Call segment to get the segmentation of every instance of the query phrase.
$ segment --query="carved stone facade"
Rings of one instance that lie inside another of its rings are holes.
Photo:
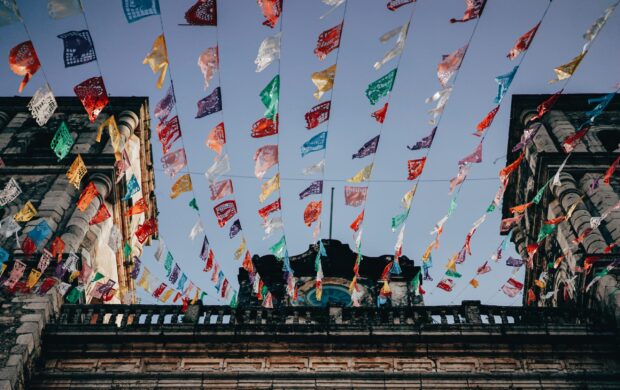
[[[612,210],[620,199],[619,171],[613,174],[608,185],[601,180],[614,160],[620,156],[620,98],[616,96],[601,115],[596,118],[592,127],[575,147],[560,174],[561,185],[552,186],[550,182],[539,204],[529,207],[521,221],[512,230],[512,241],[523,258],[528,259],[527,246],[535,243],[544,221],[563,216],[576,204],[571,217],[557,225],[557,231],[544,240],[533,257],[533,266],[527,269],[525,280],[526,293],[530,288],[537,298],[531,305],[551,307],[562,306],[577,306],[597,309],[612,314],[620,324],[620,289],[619,270],[614,268],[587,291],[587,287],[595,275],[607,267],[619,254],[616,248],[604,250],[611,244],[620,242],[620,209]],[[570,136],[574,134],[587,119],[585,113],[594,107],[586,101],[601,95],[574,94],[561,96],[550,112],[543,116],[540,127],[530,146],[526,148],[524,160],[511,176],[504,198],[503,218],[512,217],[509,208],[531,201],[539,190],[552,179],[567,156],[561,145]],[[508,150],[508,162],[514,161],[520,153],[511,151],[518,144],[529,120],[535,115],[537,105],[549,97],[540,95],[513,95]],[[606,212],[610,213],[595,227],[597,221]],[[524,297],[524,304],[528,305],[528,293]],[[589,263],[593,267],[588,271]]]
[[[290,257],[290,264],[297,281],[297,301],[293,302],[287,292],[287,282],[282,262],[272,255],[259,256],[255,255],[252,260],[256,270],[274,298],[274,306],[324,306],[328,304],[351,305],[349,286],[354,276],[354,266],[358,255],[347,245],[335,240],[322,240],[327,256],[322,256],[321,263],[324,276],[322,283],[323,292],[321,301],[317,301],[315,293],[316,261],[319,244],[311,245],[305,253]],[[383,285],[382,274],[390,269],[394,256],[385,255],[376,257],[363,256],[359,266],[359,274],[356,285],[360,295],[359,306],[376,307],[384,305],[391,306],[404,306],[423,305],[422,295],[413,290],[412,282],[414,278],[422,282],[419,276],[420,267],[414,265],[414,261],[405,256],[400,257],[399,264],[402,271],[400,274],[389,274],[390,295],[379,300],[380,291]],[[240,306],[259,306],[260,302],[253,291],[253,283],[249,274],[241,267],[238,276],[240,287],[238,301]]]
[[[10,253],[7,272],[15,259],[38,260],[43,247],[48,248],[54,237],[60,237],[65,245],[64,254],[75,253],[83,263],[104,276],[104,282],[111,279],[120,293],[111,302],[120,302],[120,297],[126,295],[132,301],[133,281],[129,276],[131,258],[124,258],[122,248],[124,243],[130,243],[133,254],[140,255],[143,248],[133,233],[138,225],[157,213],[154,191],[154,177],[150,139],[150,125],[147,98],[112,98],[106,112],[92,124],[78,98],[57,98],[59,107],[48,122],[43,127],[39,127],[26,108],[29,98],[0,98],[0,155],[4,166],[0,167],[0,190],[13,178],[24,192],[0,210],[0,219],[12,218],[29,200],[37,210],[36,217],[23,224],[19,235],[0,236],[0,246]],[[107,131],[103,132],[101,142],[96,141],[99,126],[109,115],[114,115],[121,134],[121,144],[125,146],[131,166],[119,177],[115,165],[114,151]],[[25,257],[18,242],[42,220],[46,220],[53,234],[42,241],[32,257]],[[67,124],[74,143],[68,155],[60,161],[49,145],[62,122]],[[78,189],[69,183],[66,173],[79,153],[88,170]],[[76,207],[81,192],[90,181],[94,184],[98,193],[83,212]],[[145,213],[127,217],[124,212],[135,202],[143,196],[149,207]],[[128,201],[122,201],[131,174],[137,177],[141,190]],[[109,211],[111,218],[94,225],[88,224],[103,203]],[[119,237],[114,246],[110,239],[114,236]]]

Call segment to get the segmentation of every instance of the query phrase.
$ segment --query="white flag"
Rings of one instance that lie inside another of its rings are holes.
[[[269,237],[275,232],[283,229],[283,222],[281,217],[275,217],[270,219],[263,224],[263,227],[265,231],[265,235],[263,238],[263,240],[268,238]]]
[[[308,167],[304,168],[302,172],[305,175],[310,175],[317,174],[321,173],[322,175],[324,168],[325,164],[325,160],[324,159],[318,162],[318,163]]]
[[[79,0],[48,0],[47,9],[48,9],[48,13],[51,18],[56,20],[75,15],[82,13],[82,9]]]
[[[347,0],[322,0],[322,2],[326,5],[333,7],[320,17],[320,19],[323,19],[329,15],[346,1]]]
[[[205,172],[205,176],[210,183],[212,183],[221,175],[228,172],[230,169],[229,159],[227,154],[224,153],[216,156],[214,164]]]
[[[193,240],[200,234],[204,231],[204,228],[201,220],[199,218],[198,220],[192,228],[190,233],[189,236],[190,239]]]
[[[441,115],[448,100],[452,91],[452,87],[447,87],[437,92],[431,97],[426,99],[425,102],[429,104],[435,101],[437,106],[428,112],[432,115],[432,119],[428,122],[431,124],[436,124],[437,118]]]
[[[382,35],[380,38],[381,44],[386,42],[398,34],[395,46],[385,54],[381,61],[376,62],[373,69],[378,70],[386,63],[402,53],[404,49],[405,43],[407,36],[409,25],[409,21],[403,25],[392,30]]]
[[[619,0],[615,3],[608,7],[603,13],[584,34],[583,37],[586,41],[583,47],[582,52],[583,53],[587,51],[592,41],[593,41],[614,11],[616,7],[620,2]]]
[[[266,68],[272,63],[280,58],[280,47],[282,31],[273,36],[265,38],[262,42],[258,50],[257,56],[254,62],[257,65],[256,72],[262,72]]]

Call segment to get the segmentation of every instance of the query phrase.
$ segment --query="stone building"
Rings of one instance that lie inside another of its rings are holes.
[[[119,292],[110,303],[119,303],[124,295],[132,303],[134,287],[129,275],[131,259],[123,254],[123,247],[127,242],[133,255],[141,255],[142,247],[133,233],[138,225],[157,213],[154,189],[148,103],[147,98],[112,98],[105,114],[101,114],[95,123],[91,123],[78,98],[57,98],[58,108],[44,126],[39,126],[28,110],[29,98],[0,98],[0,155],[2,162],[0,169],[0,190],[4,189],[10,180],[14,180],[22,191],[18,197],[0,209],[0,221],[11,221],[28,201],[36,210],[36,215],[29,221],[19,223],[22,229],[16,234],[0,235],[0,246],[10,254],[7,270],[7,275],[14,260],[36,260],[57,236],[64,242],[64,257],[75,253],[81,264],[78,269],[85,266],[102,275],[102,282],[113,281],[114,289]],[[130,166],[123,173],[118,167],[108,132],[103,132],[101,142],[96,141],[99,126],[110,114],[115,116]],[[25,256],[20,241],[43,220],[51,227],[52,234],[45,237],[31,256]],[[51,142],[63,122],[67,126],[73,143],[68,154],[61,159],[52,151]],[[88,170],[77,189],[69,182],[66,172],[79,154]],[[83,212],[76,207],[77,201],[83,190],[92,181],[98,193]],[[141,190],[128,200],[123,202],[130,174],[137,177]],[[146,213],[126,216],[127,208],[142,197],[148,205]],[[111,217],[98,224],[88,224],[104,203]],[[84,297],[90,302],[93,296],[88,289]]]
[[[522,138],[525,129],[539,128],[532,142],[525,150],[525,158],[511,177],[504,196],[503,218],[511,218],[510,208],[531,202],[537,193],[547,185],[539,203],[527,208],[521,220],[512,229],[512,240],[523,259],[533,256],[532,267],[526,268],[524,304],[549,307],[574,306],[602,310],[612,314],[620,322],[620,282],[618,269],[605,270],[620,254],[614,246],[620,241],[620,209],[614,209],[620,198],[619,171],[612,174],[608,184],[602,180],[610,166],[620,155],[620,98],[616,95],[580,141],[573,143],[574,150],[568,159],[565,146],[588,119],[586,113],[594,108],[595,104],[588,104],[588,99],[598,98],[602,95],[572,94],[562,96],[541,119],[530,121],[537,113],[537,106],[550,96],[536,95],[513,95],[508,146],[508,162],[516,160],[521,151],[512,151]],[[543,240],[534,252],[543,222],[568,215],[574,207],[571,217],[557,224],[557,230]],[[559,177],[561,184],[553,186],[553,178],[565,161]],[[597,274],[603,277],[587,289]]]
[[[301,306],[350,305],[352,300],[349,287],[354,275],[353,269],[358,255],[347,245],[337,240],[322,240],[327,256],[321,256],[321,265],[323,273],[321,301],[316,299],[316,260],[320,244],[311,245],[305,253],[290,257],[290,265],[298,284],[297,301],[292,301],[287,291],[287,281],[282,261],[271,255],[260,256],[256,255],[252,259],[255,269],[273,296],[275,306]],[[414,265],[414,261],[405,256],[400,257],[399,262],[402,273],[389,275],[390,294],[380,298],[380,291],[384,284],[382,274],[391,267],[394,256],[384,255],[376,257],[363,256],[359,266],[359,275],[357,279],[357,286],[360,306],[371,307],[386,306],[402,306],[423,305],[422,295],[413,290],[412,280],[423,282],[419,276],[420,267]],[[246,270],[239,268],[239,290],[238,301],[240,306],[260,305],[261,303],[253,292],[253,281]]]

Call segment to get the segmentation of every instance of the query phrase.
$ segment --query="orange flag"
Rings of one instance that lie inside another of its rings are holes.
[[[309,228],[313,222],[317,221],[320,216],[322,209],[322,201],[312,201],[308,203],[308,204],[304,212],[304,222]]]
[[[85,188],[81,194],[79,198],[77,203],[77,207],[80,211],[84,212],[91,202],[93,198],[99,194],[92,180]]]
[[[148,211],[148,207],[144,198],[140,198],[131,208],[126,211],[125,216],[129,216],[137,214],[144,213],[147,209]]]
[[[529,202],[527,203],[515,206],[510,208],[510,212],[514,214],[523,212],[535,202]]]

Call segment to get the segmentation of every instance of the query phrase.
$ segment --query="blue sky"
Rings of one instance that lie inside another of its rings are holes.
[[[303,210],[309,200],[319,200],[317,196],[300,201],[297,196],[315,177],[302,176],[301,169],[322,159],[322,151],[301,157],[300,145],[327,126],[307,131],[303,115],[317,103],[310,75],[335,63],[335,51],[321,62],[313,53],[319,33],[341,22],[344,6],[323,20],[318,19],[329,8],[318,0],[285,0],[280,75],[280,137],[251,139],[250,127],[265,111],[258,94],[278,72],[278,63],[257,74],[254,62],[260,42],[280,30],[263,27],[261,11],[254,0],[227,0],[218,2],[218,27],[180,26],[192,0],[160,0],[170,60],[170,75],[174,79],[178,111],[194,186],[206,230],[219,262],[234,287],[239,263],[232,258],[239,241],[228,239],[228,228],[218,228],[203,172],[212,164],[214,153],[203,145],[209,130],[224,120],[236,199],[248,247],[252,254],[264,254],[281,237],[277,234],[264,241],[258,214],[260,183],[254,176],[253,154],[258,146],[279,141],[282,203],[286,238],[290,255],[305,251],[312,242],[312,230],[303,224]],[[552,4],[485,140],[482,163],[473,167],[467,181],[458,198],[458,208],[446,224],[439,249],[433,255],[435,283],[427,284],[426,304],[458,303],[463,299],[479,299],[486,303],[519,305],[521,298],[511,299],[496,291],[513,271],[501,263],[491,265],[494,271],[481,277],[479,289],[462,288],[500,243],[499,212],[490,215],[472,239],[472,256],[458,268],[463,275],[450,295],[434,288],[449,257],[461,247],[472,223],[483,213],[498,188],[497,172],[503,167],[506,148],[511,94],[554,93],[559,86],[546,83],[553,77],[553,68],[569,61],[581,51],[584,32],[612,1],[608,0],[560,0]],[[406,161],[424,155],[405,148],[430,132],[427,98],[439,89],[435,68],[442,56],[466,44],[476,21],[452,25],[447,20],[463,15],[464,0],[419,1],[416,5],[376,156],[374,172],[370,183],[364,228],[363,249],[369,255],[392,254],[396,236],[390,229],[390,218],[400,212],[400,198],[412,186],[406,179]],[[448,180],[457,174],[457,161],[473,151],[479,140],[471,135],[476,125],[492,107],[498,89],[494,78],[511,70],[515,63],[505,57],[517,38],[536,24],[549,3],[544,0],[523,0],[516,2],[489,0],[474,36],[435,139],[408,219],[403,254],[418,261],[432,237],[429,232],[449,207]],[[385,100],[372,107],[364,94],[367,85],[397,66],[394,59],[376,72],[372,67],[394,43],[380,44],[379,36],[409,20],[412,4],[390,13],[382,0],[349,0],[338,60],[326,154],[322,239],[327,237],[329,189],[335,186],[333,238],[354,244],[349,226],[361,209],[344,206],[343,183],[373,159],[352,160],[350,156],[379,132],[379,126],[370,116]],[[110,96],[150,96],[151,110],[166,91],[155,89],[156,77],[142,61],[162,29],[157,15],[128,25],[119,1],[85,0],[86,20],[94,41],[103,77]],[[85,19],[80,15],[56,21],[47,17],[46,0],[17,0],[55,96],[72,96],[73,85],[100,73],[94,62],[65,70],[62,59],[62,41],[55,36],[68,31],[86,29]],[[198,216],[188,207],[189,193],[171,201],[168,196],[172,181],[157,170],[156,179],[161,235],[184,271],[209,294],[208,302],[216,303],[215,292],[199,258],[201,240],[190,241],[187,236]],[[566,93],[607,93],[620,79],[620,16],[616,13],[611,17],[568,86]],[[218,82],[217,75],[206,93],[196,61],[201,51],[219,42],[223,112],[195,120],[196,102],[207,95]],[[22,24],[0,28],[0,52],[6,53],[17,44],[28,39]],[[15,96],[20,79],[5,66],[0,69],[0,95]],[[153,260],[154,247],[146,249],[142,259],[155,275],[164,279],[164,267]],[[22,94],[29,97],[45,80],[39,71]],[[160,168],[161,149],[157,138],[153,138],[156,168]],[[511,245],[507,255],[515,255]]]

